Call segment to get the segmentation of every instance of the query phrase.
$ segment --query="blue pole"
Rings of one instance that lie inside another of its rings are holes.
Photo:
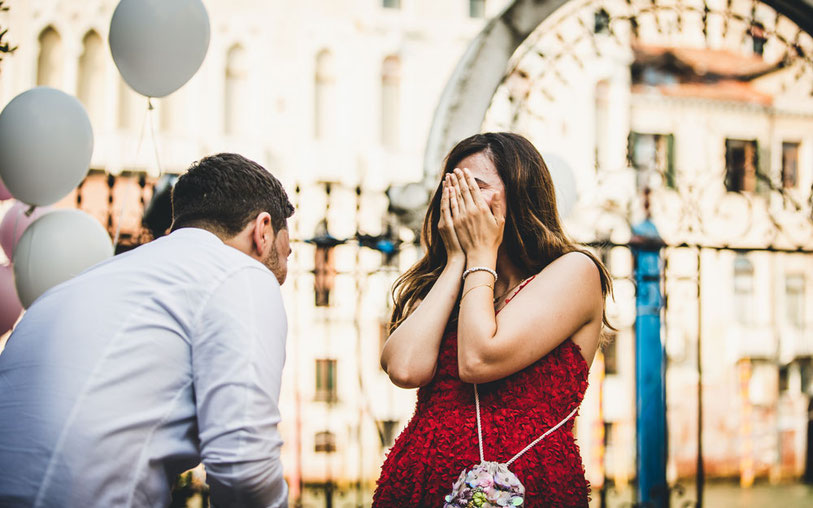
[[[632,228],[633,238],[631,242],[635,259],[636,301],[635,341],[636,355],[636,412],[638,501],[643,507],[667,507],[669,502],[666,478],[667,447],[665,381],[665,353],[661,337],[661,264],[660,251],[663,243],[654,224],[648,218]]]

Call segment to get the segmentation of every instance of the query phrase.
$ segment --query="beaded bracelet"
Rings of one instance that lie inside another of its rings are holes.
[[[470,274],[477,271],[484,271],[490,273],[494,278],[494,282],[498,281],[498,276],[495,270],[484,266],[477,267],[473,267],[468,269],[463,272],[462,276],[462,280],[465,281],[466,277]]]

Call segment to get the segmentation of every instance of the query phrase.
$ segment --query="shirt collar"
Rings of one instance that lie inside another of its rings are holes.
[[[194,239],[221,244],[224,242],[215,234],[205,229],[193,227],[183,227],[169,234],[177,238],[185,238]]]

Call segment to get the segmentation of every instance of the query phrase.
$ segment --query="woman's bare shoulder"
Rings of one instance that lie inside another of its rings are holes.
[[[590,257],[584,253],[579,251],[574,251],[562,255],[546,266],[538,275],[537,279],[565,278],[568,282],[578,284],[585,284],[588,288],[595,287],[600,291],[601,285],[600,271],[595,261]]]

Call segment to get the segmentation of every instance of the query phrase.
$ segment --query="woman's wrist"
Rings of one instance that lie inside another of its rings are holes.
[[[494,269],[496,265],[496,261],[497,257],[496,253],[485,251],[475,251],[466,255],[466,264],[467,268],[480,267],[484,267]]]
[[[462,274],[466,267],[466,257],[464,253],[459,255],[453,255],[448,258],[445,266],[445,270],[451,270],[458,271]]]

